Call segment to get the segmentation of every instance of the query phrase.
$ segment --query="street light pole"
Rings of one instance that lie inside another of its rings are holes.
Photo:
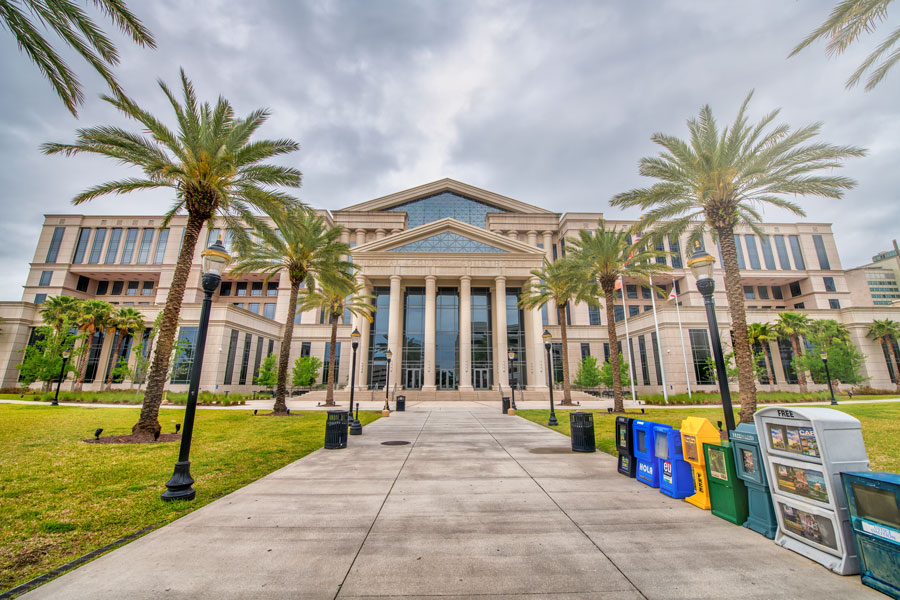
[[[687,263],[696,278],[697,288],[703,297],[710,334],[723,408],[726,427],[728,434],[735,429],[734,416],[727,374],[715,310],[713,295],[715,288],[715,283],[713,277],[713,266],[716,259],[704,251],[697,242],[694,252]]]
[[[824,364],[828,386],[830,394],[831,401],[831,405],[837,405],[838,403],[835,396],[829,369],[828,364],[828,358],[827,353],[823,352],[819,355]]]
[[[388,400],[389,396],[389,384],[391,367],[392,355],[391,349],[385,352],[385,357],[387,361],[386,383],[385,386],[385,404],[382,413],[383,416],[389,416],[390,412],[389,404]]]
[[[358,403],[357,406],[357,418],[354,418],[353,408],[354,402],[355,381],[357,354],[357,350],[359,345],[360,333],[357,328],[351,333],[352,359],[349,418],[351,423],[349,430],[349,435],[360,435],[362,432],[362,428],[358,418]]]
[[[221,283],[221,276],[231,259],[220,239],[201,253],[202,259],[202,271],[201,282],[204,293],[201,309],[196,346],[191,367],[189,387],[179,454],[172,477],[166,484],[167,490],[160,495],[163,501],[181,500],[193,500],[197,493],[192,487],[194,481],[190,473],[190,463],[189,458],[199,385],[208,327],[212,295]]]
[[[58,398],[60,387],[62,382],[65,377],[66,371],[66,365],[68,360],[70,356],[70,351],[67,350],[62,352],[62,356],[63,360],[60,375],[58,381],[54,399],[51,403],[52,406],[58,406]]]
[[[548,421],[548,426],[557,426],[558,422],[555,415],[553,396],[553,384],[551,350],[551,341],[552,337],[548,330],[545,329],[542,335],[547,356],[548,384],[549,382],[550,410],[550,417]]]
[[[508,355],[509,360],[508,365],[509,383],[511,391],[511,408],[516,411],[515,398],[515,381],[513,377],[513,362],[516,356],[515,352],[509,350]]]

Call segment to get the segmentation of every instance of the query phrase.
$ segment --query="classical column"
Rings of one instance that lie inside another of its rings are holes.
[[[528,389],[539,390],[547,390],[547,372],[545,367],[546,355],[542,339],[543,327],[540,309],[534,309],[529,324],[528,311],[526,311],[526,321],[525,342],[527,350],[529,369],[529,378]]]
[[[391,235],[394,235],[401,232],[402,230],[398,228],[395,228],[390,231]]]
[[[350,240],[350,231],[346,228],[342,230],[340,240],[343,243],[349,244]]]
[[[359,346],[357,350],[357,362],[356,391],[368,390],[368,356],[370,340],[370,323],[365,319],[354,316],[354,328],[357,328],[361,334]],[[363,286],[361,293],[364,295],[372,295],[372,290],[371,286],[367,285],[365,278],[361,273],[358,273],[356,278],[359,284]]]
[[[552,261],[552,235],[553,235],[551,231],[543,231],[543,244],[546,257],[548,261]]]
[[[382,228],[378,228],[380,229],[376,229],[376,240],[380,240],[384,238],[386,235],[386,230]]]
[[[527,242],[529,246],[536,247],[537,245],[537,231],[533,230],[529,230],[527,233]]]
[[[508,237],[513,240],[518,240],[518,232],[515,230],[509,230],[508,233]]]
[[[424,370],[422,386],[422,390],[433,390],[436,388],[435,379],[436,305],[436,276],[430,275],[425,278],[426,284],[426,293],[424,327]]]
[[[366,233],[365,229],[360,228],[355,230],[356,238],[356,246],[360,246],[366,243]]]
[[[460,279],[460,305],[459,324],[459,369],[460,374],[459,389],[463,391],[471,391],[473,388],[472,383],[471,354],[471,276],[463,275]]]
[[[388,347],[392,353],[392,359],[389,385],[393,389],[395,384],[399,385],[401,383],[398,378],[402,361],[402,342],[401,338],[402,334],[402,310],[401,277],[398,275],[390,275],[390,298],[388,340]]]
[[[494,326],[495,352],[493,358],[494,383],[508,389],[507,341],[506,298],[506,278],[498,275],[495,279],[494,308]]]

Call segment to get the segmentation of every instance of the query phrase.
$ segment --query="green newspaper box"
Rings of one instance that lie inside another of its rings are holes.
[[[733,449],[728,441],[717,444],[704,443],[703,447],[706,460],[707,477],[709,488],[711,511],[714,515],[741,526],[748,518],[748,492],[745,484],[737,475],[734,460]]]

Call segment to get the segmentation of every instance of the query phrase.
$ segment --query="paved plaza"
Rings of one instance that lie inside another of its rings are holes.
[[[233,599],[260,598],[486,598],[543,597],[555,599],[722,598],[885,598],[861,584],[858,576],[841,577],[747,529],[733,525],[618,474],[615,460],[606,454],[573,454],[568,438],[520,418],[501,415],[497,407],[419,405],[371,424],[343,450],[320,450],[36,590],[23,598],[103,599],[108,598]],[[396,440],[409,445],[381,445]]]

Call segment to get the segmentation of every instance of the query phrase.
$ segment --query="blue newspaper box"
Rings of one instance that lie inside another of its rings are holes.
[[[659,488],[659,476],[654,449],[654,428],[660,424],[639,420],[635,420],[632,425],[633,431],[633,448],[636,465],[636,479],[654,488]]]
[[[684,460],[680,431],[667,425],[658,425],[654,427],[655,441],[655,454],[657,458],[657,466],[660,479],[659,483],[661,492],[673,498],[682,499],[694,494],[692,471],[691,465]]]
[[[745,483],[748,493],[748,518],[742,525],[771,539],[775,537],[777,522],[760,447],[757,430],[754,424],[740,423],[731,434],[731,441],[735,460],[736,476]]]
[[[900,598],[900,475],[884,472],[843,472],[841,477],[848,504],[852,529],[855,540],[861,576],[863,583],[895,599]]]

